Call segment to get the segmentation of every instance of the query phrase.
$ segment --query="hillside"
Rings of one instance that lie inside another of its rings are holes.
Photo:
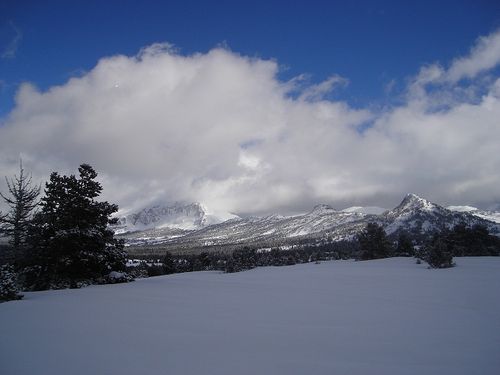
[[[125,238],[129,247],[155,246],[172,251],[187,251],[212,247],[253,246],[251,247],[283,247],[305,243],[311,244],[353,239],[369,222],[376,222],[383,226],[387,234],[394,239],[402,231],[409,233],[415,241],[424,241],[430,233],[454,226],[462,222],[468,225],[480,224],[486,226],[492,234],[500,234],[500,224],[467,212],[453,211],[413,194],[407,194],[398,206],[391,210],[386,210],[375,207],[353,207],[342,210],[337,210],[327,205],[318,205],[309,212],[301,215],[291,216],[272,215],[261,217],[234,218],[214,224],[201,226],[188,231],[165,226],[160,228],[128,234]],[[377,214],[365,212],[377,212]]]

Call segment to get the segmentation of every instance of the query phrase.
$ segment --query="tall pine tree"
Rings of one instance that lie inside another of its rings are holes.
[[[33,212],[38,204],[38,199],[40,192],[40,186],[32,186],[32,177],[25,174],[21,160],[19,176],[9,179],[5,178],[10,195],[5,195],[0,192],[0,196],[10,208],[9,212],[4,216],[0,215],[0,221],[3,233],[9,238],[9,242],[14,252],[14,256],[18,258],[24,255],[22,254],[26,241],[28,229],[31,222]]]
[[[395,250],[395,254],[398,256],[413,256],[415,251],[414,250],[413,242],[412,241],[407,231],[400,231],[398,236],[397,245]]]
[[[361,252],[360,256],[362,260],[385,258],[390,256],[392,252],[392,246],[386,235],[383,227],[373,222],[369,222],[364,229],[358,236],[358,240]]]
[[[114,238],[114,232],[107,227],[117,221],[110,216],[118,210],[117,205],[106,202],[99,202],[95,199],[102,193],[102,185],[96,181],[97,174],[90,165],[82,164],[79,168],[79,179],[73,175],[63,177],[56,172],[51,173],[50,181],[46,183],[45,196],[41,199],[40,210],[35,216],[30,238],[40,270],[39,279],[47,285],[34,286],[38,289],[57,286],[75,286],[80,281],[93,281],[108,274],[113,270],[119,271],[124,269],[126,259],[123,250],[123,242]]]

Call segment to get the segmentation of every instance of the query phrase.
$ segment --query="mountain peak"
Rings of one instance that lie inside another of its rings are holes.
[[[408,193],[400,204],[397,208],[398,209],[409,208],[415,208],[427,210],[431,210],[435,208],[437,206],[436,205],[425,199],[413,193]]]
[[[325,204],[319,204],[315,206],[311,212],[317,214],[322,213],[335,211],[335,209],[329,205]]]
[[[422,198],[416,194],[412,193],[407,193],[404,199],[407,200],[413,200],[411,201],[419,200],[423,200],[423,198]]]
[[[166,203],[158,203],[150,207],[146,207],[139,211],[121,218],[117,229],[122,233],[135,230],[143,230],[155,228],[173,228],[187,230],[195,230],[213,224],[217,224],[230,219],[237,218],[237,216],[227,213],[215,213],[211,212],[202,204],[198,202],[186,203],[176,202],[172,204]]]

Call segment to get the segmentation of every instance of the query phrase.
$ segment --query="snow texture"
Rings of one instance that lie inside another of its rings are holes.
[[[0,304],[0,373],[5,375],[38,374],[42,375],[133,374],[229,374],[322,374],[447,375],[498,374],[500,367],[498,349],[500,342],[500,258],[456,258],[457,267],[443,270],[431,270],[409,258],[397,258],[363,262],[339,261],[274,268],[261,268],[234,274],[211,272],[186,273],[139,280],[133,283],[108,286],[93,286],[82,289],[26,293],[25,300]]]
[[[467,212],[473,215],[481,218],[487,220],[497,223],[500,223],[500,212],[496,210],[479,210],[478,208],[470,206],[448,206],[447,209],[452,211],[459,212]]]
[[[206,226],[220,223],[232,219],[238,218],[238,216],[228,213],[214,212],[210,212],[207,207],[198,202],[186,204],[181,203],[169,204],[160,204],[145,208],[137,212],[119,218],[118,224],[113,227],[116,234],[121,234],[136,231],[140,231],[157,228],[171,228],[187,230],[193,230],[202,228]]]
[[[480,224],[486,226],[492,234],[500,235],[500,212],[495,224],[491,211],[488,217],[484,216],[485,211],[452,211],[413,194],[407,194],[400,204],[391,210],[375,207],[352,207],[339,211],[326,204],[316,205],[313,210],[305,214],[293,216],[272,215],[260,217],[235,218],[213,225],[206,224],[195,230],[185,230],[170,228],[166,228],[130,233],[125,237],[126,246],[162,245],[171,246],[174,251],[177,247],[190,248],[198,248],[203,246],[243,244],[249,246],[287,246],[299,243],[303,240],[316,241],[326,240],[330,241],[351,240],[365,228],[368,222],[376,222],[384,227],[386,233],[395,237],[402,231],[410,233],[417,237],[421,237],[427,233],[440,230],[445,227],[450,229],[461,222],[469,225]],[[181,217],[187,218],[186,212],[192,211],[192,207],[202,207],[198,203],[183,207]],[[200,220],[205,216],[194,215]],[[201,211],[195,208],[195,212]],[[145,216],[151,218],[149,214]]]
[[[349,212],[347,213],[353,212],[362,213],[370,215],[379,215],[389,210],[380,207],[372,206],[363,207],[359,206],[353,206],[342,210],[342,212]]]

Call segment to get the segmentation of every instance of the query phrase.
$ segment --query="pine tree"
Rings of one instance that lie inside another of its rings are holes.
[[[23,297],[19,292],[17,284],[17,277],[15,272],[13,266],[7,264],[0,266],[0,301],[18,300]]]
[[[40,276],[43,284],[34,287],[41,289],[53,286],[58,283],[62,286],[69,282],[73,287],[80,281],[93,281],[108,274],[113,270],[118,271],[125,269],[125,254],[123,250],[123,242],[115,239],[113,231],[109,229],[107,225],[116,223],[116,219],[112,219],[111,215],[119,210],[116,205],[105,202],[96,201],[102,190],[102,186],[95,180],[97,174],[92,167],[83,163],[79,168],[79,178],[73,176],[62,176],[55,172],[51,174],[50,179],[45,188],[45,196],[41,199],[40,210],[35,216],[30,238],[36,261],[40,268]]]
[[[401,231],[398,236],[396,251],[397,256],[413,256],[415,252],[413,244],[411,239],[408,233],[404,231]]]
[[[4,224],[4,218],[5,220],[7,215],[5,215],[1,212],[3,211],[0,211],[0,237],[3,237],[4,233],[3,222]]]
[[[32,186],[32,177],[25,175],[21,160],[19,176],[9,179],[5,178],[10,196],[6,196],[0,192],[0,196],[7,204],[11,209],[5,216],[0,215],[0,221],[4,235],[10,238],[9,243],[12,247],[16,257],[20,257],[26,243],[27,232],[32,218],[33,213],[38,204],[38,197],[40,193],[40,186]]]
[[[175,265],[173,257],[171,253],[167,251],[164,256],[162,260],[163,266],[163,270],[164,274],[170,274],[175,273]]]
[[[450,241],[445,237],[447,235],[435,234],[432,239],[426,246],[424,252],[424,260],[428,263],[430,267],[435,268],[448,268],[454,266],[453,260],[452,249],[451,250],[452,245]]]
[[[384,258],[389,257],[392,251],[392,246],[387,237],[383,227],[373,222],[369,222],[364,229],[357,237],[360,246],[361,256],[360,256],[363,260]]]

